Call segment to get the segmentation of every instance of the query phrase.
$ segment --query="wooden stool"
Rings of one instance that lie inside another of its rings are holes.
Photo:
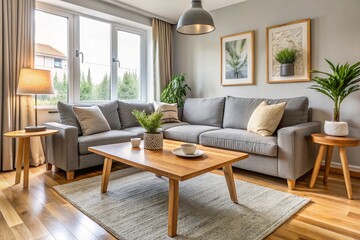
[[[14,138],[19,138],[18,147],[17,145],[16,167],[16,171],[15,184],[21,183],[20,182],[22,166],[24,165],[24,177],[23,186],[24,188],[28,188],[29,180],[29,168],[30,162],[29,164],[30,144],[30,137],[36,137],[53,135],[59,132],[58,130],[52,130],[47,130],[35,132],[25,132],[25,130],[21,130],[10,132],[5,133],[4,136]]]
[[[325,150],[327,150],[326,154],[325,167],[323,182],[326,183],[328,178],[333,149],[334,145],[335,146],[339,147],[339,153],[340,155],[347,193],[349,199],[352,199],[352,191],[351,180],[349,171],[347,158],[346,151],[346,147],[350,147],[359,146],[360,142],[359,138],[351,137],[339,137],[329,136],[325,134],[321,133],[311,134],[312,138],[312,142],[320,144],[320,148],[316,159],[312,175],[309,185],[310,189],[314,187],[319,171],[321,163],[325,153]]]

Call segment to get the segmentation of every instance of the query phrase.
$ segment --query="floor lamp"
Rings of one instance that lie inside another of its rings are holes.
[[[21,68],[20,75],[17,90],[17,95],[35,95],[35,126],[29,126],[25,127],[25,131],[30,132],[44,131],[47,128],[44,126],[37,126],[37,94],[54,94],[55,92],[51,78],[51,73],[49,70],[45,70],[26,68]]]

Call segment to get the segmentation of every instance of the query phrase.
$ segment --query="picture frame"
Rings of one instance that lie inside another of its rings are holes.
[[[266,30],[266,75],[267,83],[282,83],[305,82],[310,81],[311,57],[310,19],[303,19],[279,25],[267,27]],[[275,58],[278,53],[286,48],[291,50],[295,49],[296,54],[296,58],[293,64],[293,75],[280,75],[289,72],[284,71],[285,65],[281,65]]]
[[[254,84],[254,38],[255,31],[249,31],[225,36],[221,37],[221,86],[231,86],[250,85]]]

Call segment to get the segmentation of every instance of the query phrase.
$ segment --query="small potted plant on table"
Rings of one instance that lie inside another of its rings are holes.
[[[280,63],[280,76],[293,76],[294,74],[294,63],[296,59],[296,55],[297,51],[296,49],[292,49],[287,48],[280,50],[275,57],[276,61]]]
[[[161,125],[161,119],[163,115],[163,113],[159,111],[156,111],[148,115],[144,112],[146,111],[133,110],[132,113],[135,117],[141,126],[145,129],[144,138],[144,148],[150,150],[159,150],[163,148],[163,133],[158,131]]]
[[[340,107],[343,100],[350,94],[356,91],[360,90],[360,85],[358,84],[360,81],[360,62],[357,63],[351,66],[347,63],[343,65],[339,64],[335,65],[331,62],[329,60],[325,59],[328,64],[333,72],[332,73],[328,73],[316,70],[310,71],[313,73],[318,73],[323,74],[327,77],[322,78],[317,76],[311,80],[315,81],[317,84],[309,87],[327,96],[334,102],[333,117],[333,121],[325,121],[324,126],[324,132],[329,135],[336,136],[348,136],[348,124],[345,122],[340,122]]]

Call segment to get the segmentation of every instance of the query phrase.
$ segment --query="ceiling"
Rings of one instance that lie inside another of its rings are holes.
[[[191,4],[191,0],[102,0],[119,6],[142,14],[151,17],[156,17],[163,20],[167,21],[171,23],[176,23],[183,12],[190,8]],[[209,11],[215,10],[221,8],[242,2],[247,0],[202,0],[203,8]]]

